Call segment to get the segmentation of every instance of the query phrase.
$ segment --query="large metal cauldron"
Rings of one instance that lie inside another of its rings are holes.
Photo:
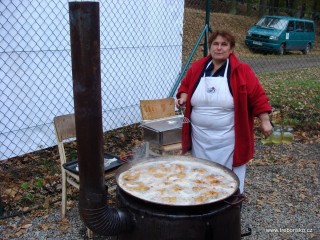
[[[239,180],[233,172],[221,165],[209,161],[190,157],[180,156],[161,157],[150,161],[162,161],[166,158],[169,162],[175,159],[181,159],[185,161],[196,161],[204,163],[214,168],[219,168],[234,178],[237,183],[235,190],[231,195],[221,200],[199,205],[180,206],[165,204],[160,204],[136,197],[128,192],[119,185],[119,175],[139,162],[135,163],[131,163],[124,165],[117,170],[116,178],[118,186],[117,191],[117,197],[121,206],[133,214],[134,221],[134,227],[132,232],[122,234],[118,235],[119,239],[128,240],[148,239],[159,240],[189,240],[221,240],[236,240],[241,238],[240,209],[239,205],[243,198],[238,193]]]

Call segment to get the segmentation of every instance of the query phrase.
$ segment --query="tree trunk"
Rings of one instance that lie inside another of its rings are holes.
[[[313,14],[312,12],[312,17],[315,21],[319,21],[319,17],[320,17],[319,13],[320,11],[320,7],[319,0],[313,0],[313,6],[312,4],[313,9],[312,7]]]
[[[319,0],[314,0],[313,3],[313,11],[320,11],[320,7]]]
[[[237,14],[237,0],[232,0],[230,1],[231,5],[229,12],[231,14]]]
[[[278,15],[279,13],[279,0],[270,0],[269,7],[269,14],[272,15]]]
[[[289,15],[290,16],[295,16],[295,12],[294,7],[296,0],[286,0],[286,6],[287,12]]]
[[[247,16],[253,16],[253,0],[247,0]]]
[[[306,0],[302,0],[301,6],[300,9],[300,16],[298,17],[303,18],[305,17],[306,9]]]
[[[259,16],[262,16],[266,14],[267,12],[267,5],[268,1],[266,0],[260,0],[259,12]]]

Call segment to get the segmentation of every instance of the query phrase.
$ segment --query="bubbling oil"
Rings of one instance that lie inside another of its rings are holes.
[[[189,162],[178,160],[169,161],[145,162],[136,164],[126,171],[122,172],[119,176],[119,185],[122,189],[136,197],[152,202],[173,205],[195,205],[208,203],[221,200],[231,195],[235,190],[237,183],[233,177],[222,169],[218,168],[198,162]]]

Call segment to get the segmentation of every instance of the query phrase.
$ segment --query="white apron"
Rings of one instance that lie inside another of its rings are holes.
[[[246,168],[245,165],[238,167],[232,168],[235,138],[234,127],[234,107],[233,98],[228,87],[227,73],[229,62],[228,58],[223,78],[221,77],[206,77],[205,74],[201,78],[199,83],[191,99],[192,111],[191,116],[192,136],[192,156],[213,161],[232,169],[239,179],[240,183],[240,192],[243,192],[245,172]],[[207,67],[210,65],[210,62]]]

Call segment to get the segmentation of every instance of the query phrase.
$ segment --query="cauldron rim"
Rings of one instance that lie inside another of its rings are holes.
[[[168,206],[173,207],[181,208],[196,207],[206,206],[214,204],[220,202],[222,202],[233,195],[238,191],[240,185],[239,180],[237,176],[233,171],[226,167],[222,165],[205,159],[197,158],[190,156],[161,156],[161,157],[137,159],[126,163],[121,166],[117,170],[115,174],[116,183],[118,188],[128,195],[138,200],[149,204],[168,207]],[[138,164],[146,162],[170,161],[174,161],[176,160],[183,161],[196,162],[194,161],[213,167],[223,170],[225,174],[228,174],[236,183],[236,185],[231,193],[227,195],[214,201],[211,201],[206,203],[186,205],[180,204],[179,205],[175,204],[168,204],[160,202],[152,201],[137,197],[124,189],[120,186],[119,181],[119,177],[121,173],[125,171]]]

